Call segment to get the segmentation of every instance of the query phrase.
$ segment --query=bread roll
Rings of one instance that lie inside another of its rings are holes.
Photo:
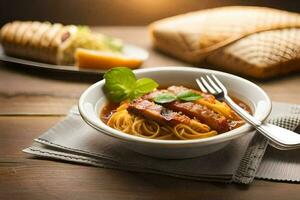
[[[75,61],[75,52],[77,48],[84,48],[96,50],[115,51],[120,51],[121,49],[116,50],[118,45],[115,44],[116,39],[106,40],[105,37],[97,37],[97,35],[91,33],[88,27],[84,27],[72,25],[64,26],[58,23],[54,24],[47,22],[27,21],[29,22],[13,21],[15,22],[8,23],[3,26],[0,32],[0,40],[4,50],[7,55],[54,64],[65,65],[74,65]]]
[[[51,47],[51,43],[54,39],[58,33],[58,32],[62,30],[63,25],[58,23],[51,25],[50,27],[42,36],[40,40],[40,46],[41,50],[40,51],[40,55],[44,61],[44,62],[51,63],[56,63],[56,51]]]
[[[152,38],[153,45],[157,48],[175,57],[197,65],[204,62],[207,62],[224,71],[260,78],[271,77],[280,74],[300,70],[299,66],[292,65],[289,63],[297,63],[298,55],[288,56],[289,47],[294,52],[299,52],[297,44],[299,40],[298,37],[300,26],[300,15],[298,14],[265,7],[231,6],[198,11],[172,17],[157,21],[150,25],[150,31]],[[287,42],[286,37],[293,35]],[[276,41],[274,44],[269,41]],[[272,62],[266,60],[273,60]]]

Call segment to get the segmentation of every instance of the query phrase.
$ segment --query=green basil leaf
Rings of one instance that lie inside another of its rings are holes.
[[[164,93],[159,94],[154,98],[154,102],[159,103],[168,103],[173,101],[177,99],[177,98],[174,94],[166,92]]]
[[[105,91],[109,98],[113,101],[117,103],[122,101],[128,99],[132,100],[152,91],[159,86],[158,85],[154,80],[153,80],[149,78],[142,78],[138,80],[136,79],[135,75],[130,68],[120,67],[118,68],[114,68],[110,70],[104,74],[105,84]]]
[[[104,77],[105,81],[105,89],[108,93],[108,97],[113,101],[116,102],[120,102],[128,98],[134,89],[135,88],[136,78],[134,74],[130,69],[122,67],[118,67],[120,68],[114,68],[105,73]]]
[[[185,91],[184,91],[178,94],[177,97],[179,99],[185,101],[195,101],[201,98],[202,98],[202,96],[198,94],[191,91],[192,90],[187,90]]]
[[[141,78],[136,81],[136,85],[134,91],[133,99],[141,96],[152,91],[159,86],[158,83],[157,83],[153,80],[149,78]]]

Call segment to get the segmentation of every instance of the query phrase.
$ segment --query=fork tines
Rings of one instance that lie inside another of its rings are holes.
[[[223,92],[227,92],[226,88],[224,86],[218,79],[215,75],[211,74],[212,75],[207,75],[204,77],[197,78],[196,81],[201,90],[206,93],[210,93],[214,95],[215,95],[219,94]]]

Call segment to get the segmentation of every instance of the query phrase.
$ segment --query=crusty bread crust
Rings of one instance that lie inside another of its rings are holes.
[[[251,53],[242,54],[237,58],[237,52],[242,52],[244,48],[249,49],[249,46],[253,46],[252,40],[256,38],[249,37],[258,34],[261,44],[255,44],[258,49],[269,50],[268,55],[282,57],[282,53],[278,56],[278,52],[283,52],[287,51],[287,47],[284,39],[289,33],[280,31],[285,30],[293,29],[290,34],[300,34],[296,29],[300,29],[300,15],[298,14],[265,7],[231,6],[204,10],[185,14],[160,20],[151,24],[149,28],[153,44],[157,48],[173,56],[191,63],[198,64],[201,62],[206,61],[216,66],[221,66],[220,69],[231,72],[261,78],[274,76],[280,73],[287,73],[299,69],[299,67],[293,66],[287,67],[294,59],[298,59],[298,56],[293,56],[288,59],[276,59],[275,63],[265,62],[263,68],[261,63],[254,62],[247,57]],[[276,40],[277,48],[268,48],[269,43],[264,40]],[[247,43],[248,47],[238,45],[240,42]],[[299,39],[295,36],[294,41],[289,43],[298,43]],[[295,45],[293,46],[289,45],[289,48],[293,48],[300,53]],[[276,34],[270,34],[269,31],[277,31]],[[259,57],[263,52],[254,55]],[[270,59],[265,56],[265,60]]]
[[[0,31],[0,40],[4,50],[7,55],[29,59],[48,63],[57,64],[75,64],[73,63],[64,63],[63,61],[64,59],[62,54],[64,48],[66,44],[62,44],[62,37],[65,32],[68,32],[71,26],[64,26],[61,24],[52,24],[48,22],[27,21],[23,22],[19,21],[16,21],[5,24]],[[75,26],[72,26],[73,29],[76,28]]]

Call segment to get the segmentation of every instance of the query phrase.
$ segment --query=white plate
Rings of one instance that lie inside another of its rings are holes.
[[[81,96],[79,102],[79,110],[82,117],[88,124],[103,134],[110,136],[114,139],[120,141],[124,146],[137,152],[155,157],[173,159],[177,159],[195,157],[214,152],[224,147],[232,140],[247,134],[253,128],[247,124],[222,134],[207,138],[190,140],[167,140],[149,139],[127,134],[109,127],[99,119],[100,113],[103,107],[107,102],[103,89],[105,82],[102,80],[89,87]],[[138,78],[147,77],[154,79],[161,85],[167,86],[170,85],[181,85],[192,88],[198,88],[194,79],[207,74],[215,74],[227,88],[230,94],[238,98],[248,104],[253,112],[255,118],[262,121],[265,120],[271,111],[271,102],[268,96],[260,87],[249,81],[240,77],[226,73],[212,70],[202,69],[187,67],[162,67],[160,68],[139,69],[134,71]]]
[[[0,46],[0,60],[8,62],[17,64],[21,64],[28,67],[38,68],[55,70],[64,71],[68,71],[80,73],[90,73],[101,74],[106,72],[108,70],[103,70],[85,69],[79,68],[76,66],[67,66],[51,64],[35,61],[33,61],[25,59],[13,57],[5,55],[5,54],[1,45]],[[144,61],[149,57],[149,53],[146,50],[134,45],[128,44],[124,44],[123,50],[123,54],[130,57],[140,59]]]

